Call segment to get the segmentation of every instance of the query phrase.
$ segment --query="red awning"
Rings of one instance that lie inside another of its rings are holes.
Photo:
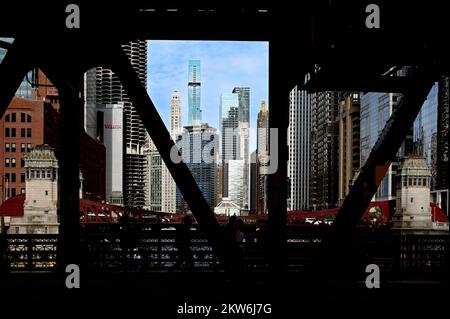
[[[0,206],[0,216],[21,217],[24,215],[24,203],[25,197],[24,193],[19,195],[15,196],[8,199]]]

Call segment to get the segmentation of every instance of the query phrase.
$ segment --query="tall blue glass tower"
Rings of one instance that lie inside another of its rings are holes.
[[[431,170],[431,190],[435,190],[436,186],[437,169],[435,160],[437,155],[437,146],[438,116],[438,82],[436,82],[430,91],[414,123],[414,129],[413,136],[417,154],[425,157]]]
[[[200,105],[201,92],[200,61],[198,60],[189,60],[188,81],[188,125],[201,125],[202,120]]]

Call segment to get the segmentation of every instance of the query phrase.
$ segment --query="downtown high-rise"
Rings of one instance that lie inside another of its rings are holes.
[[[249,209],[249,176],[250,178],[249,169],[249,149],[250,109],[250,88],[246,87],[235,87],[232,92],[238,95],[239,106],[238,107],[238,118],[239,140],[239,147],[240,157],[243,161],[243,175],[242,182],[243,180],[242,191],[242,201],[240,206],[245,209]]]
[[[239,155],[239,142],[238,127],[239,123],[238,119],[239,113],[239,104],[238,95],[234,93],[222,93],[220,100],[220,122],[221,144],[221,162],[220,164],[222,168],[222,197],[228,197],[229,169],[229,160],[237,160]],[[241,203],[234,203],[240,207]]]
[[[437,119],[438,117],[438,83],[436,82],[431,89],[414,122],[413,129],[414,151],[417,155],[423,156],[426,160],[431,172],[431,181],[430,186],[431,190],[436,190],[437,178],[436,156],[437,149],[433,148],[433,144],[436,144],[438,123]]]
[[[432,87],[415,121],[413,130],[414,138],[415,153],[424,157],[431,171],[431,181],[430,185],[432,201],[437,204],[446,212],[448,211],[448,150],[449,105],[449,77],[442,76]]]
[[[339,102],[344,99],[344,93],[340,92],[319,92],[314,94],[312,98],[311,127],[311,160],[312,166],[311,189],[311,195],[310,202],[313,209],[318,210],[332,208],[336,207],[338,202],[338,134],[338,122]]]
[[[162,176],[161,203],[161,210],[164,212],[176,213],[176,184],[172,176],[165,165],[162,161],[162,167],[161,171]],[[170,131],[171,137],[174,141],[178,135],[182,133],[182,122],[181,101],[180,92],[178,90],[173,91],[170,103]]]
[[[255,172],[254,187],[257,188],[252,191],[256,194],[254,196],[255,208],[251,207],[256,213],[261,214],[265,213],[267,208],[267,186],[269,151],[269,112],[266,108],[266,104],[263,100],[261,103],[261,108],[257,118],[257,143],[256,156],[252,159],[251,164],[256,164]]]
[[[189,60],[188,69],[188,125],[201,125],[202,121],[201,104],[201,77],[200,60]]]
[[[177,136],[176,140],[176,144],[182,156],[183,160],[186,164],[195,180],[206,201],[213,210],[217,202],[216,193],[216,173],[218,157],[219,141],[217,130],[206,123],[203,124],[194,126],[185,126],[183,133]],[[177,188],[177,211],[187,210],[188,207]]]
[[[98,104],[101,107],[105,105],[118,105],[123,103],[123,170],[123,201],[126,206],[135,207],[142,207],[145,205],[147,172],[147,159],[145,154],[145,150],[149,144],[149,137],[143,124],[137,112],[130,101],[118,78],[111,70],[100,67],[96,67],[87,72],[85,78],[85,95],[87,108],[96,108]],[[143,86],[147,87],[147,41],[135,40],[121,46],[129,59]]]
[[[310,208],[311,181],[311,145],[312,95],[303,90],[299,90],[297,86],[290,92],[289,99],[289,115],[288,138],[289,157],[288,158],[288,168],[289,190],[287,206],[289,210],[306,210]]]
[[[361,107],[360,120],[360,168],[364,165],[373,147],[377,141],[388,120],[397,107],[403,95],[396,93],[386,93],[370,92],[361,95],[360,103]],[[398,152],[396,157],[392,162],[379,186],[373,200],[391,200],[395,199],[395,176],[398,165],[399,159],[413,152],[413,136],[412,129],[407,135]]]
[[[148,178],[147,182],[146,203],[145,207],[153,211],[159,211],[169,213],[176,213],[176,184],[174,180],[152,140],[150,138],[150,143],[148,148],[145,152],[147,157],[147,173]],[[172,94],[170,104],[170,134],[172,139],[176,140],[177,136],[182,133],[181,118],[181,99],[179,91],[175,90]]]
[[[339,194],[339,206],[341,206],[353,183],[354,178],[360,167],[360,103],[359,94],[349,94],[344,100],[340,102],[339,115],[339,184],[338,188]]]
[[[222,197],[230,197],[235,204],[244,209],[249,209],[249,179],[250,175],[249,168],[249,120],[250,98],[250,89],[247,87],[235,87],[231,93],[222,93],[220,101],[220,121],[221,145]],[[232,188],[232,196],[230,193],[230,188]]]

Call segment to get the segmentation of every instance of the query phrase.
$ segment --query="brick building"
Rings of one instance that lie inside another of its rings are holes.
[[[59,158],[59,94],[41,71],[37,70],[32,73],[32,83],[40,85],[32,89],[32,99],[15,97],[11,102],[0,121],[0,183],[2,194],[0,198],[1,202],[8,198],[25,192],[25,177],[24,158],[36,145],[45,144],[52,146],[55,150],[56,157]],[[81,132],[80,141],[80,169],[83,175],[83,187],[84,195],[94,198],[105,198],[105,146],[89,136],[80,128]],[[80,109],[80,117],[83,117],[83,109]]]

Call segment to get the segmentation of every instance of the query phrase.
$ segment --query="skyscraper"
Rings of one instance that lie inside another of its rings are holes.
[[[147,168],[146,157],[144,150],[149,145],[149,137],[143,124],[140,118],[125,92],[117,77],[111,70],[99,67],[87,71],[85,78],[85,95],[87,104],[98,104],[102,105],[123,102],[124,108],[124,113],[123,120],[124,124],[123,171],[123,182],[124,202],[126,206],[135,207],[143,207],[145,204],[145,191]],[[147,87],[147,41],[137,40],[123,45],[122,47],[127,55],[142,84]]]
[[[339,116],[339,206],[340,206],[348,193],[354,177],[359,168],[360,162],[360,103],[358,94],[353,94],[348,96],[340,103]]]
[[[182,122],[181,101],[180,92],[176,90],[174,90],[172,94],[172,95],[170,103],[170,133],[172,138],[176,137],[177,135],[182,133]]]
[[[339,102],[344,98],[343,92],[320,92],[314,94],[312,102],[312,138],[312,185],[311,202],[312,206],[315,210],[332,208],[337,206],[338,198],[338,119]]]
[[[162,208],[163,204],[162,197],[163,193],[162,189],[164,184],[163,179],[163,166],[165,167],[161,156],[152,142],[150,142],[149,148],[145,151],[147,156],[148,170],[148,179],[147,183],[148,183],[146,195],[147,196],[146,203],[146,208],[147,208],[153,211],[163,211]]]
[[[441,76],[438,85],[438,97],[437,132],[434,139],[436,152],[431,153],[435,156],[434,160],[436,168],[435,185],[435,191],[432,191],[432,200],[448,214],[449,202],[449,121],[449,109],[450,87],[450,81],[448,76]]]
[[[176,213],[176,184],[173,178],[167,168],[163,161],[161,164],[162,176],[162,182],[161,209],[163,212],[167,212]],[[170,105],[170,133],[173,140],[175,140],[178,135],[182,133],[181,98],[179,92],[175,90],[172,95]]]
[[[241,207],[245,209],[249,209],[249,131],[250,95],[250,88],[246,87],[235,87],[232,92],[238,94],[239,104],[238,124],[239,128],[239,145],[240,153],[239,157],[243,159],[244,163],[243,168],[243,193]]]
[[[361,94],[361,111],[360,115],[361,119],[360,126],[360,168],[364,165],[370,153],[385,125],[400,101],[402,94],[392,93],[370,93]],[[375,200],[391,200],[395,199],[395,187],[394,183],[395,173],[398,166],[398,159],[413,152],[412,127],[411,132],[407,136],[397,154],[397,158],[391,164],[374,197]]]
[[[218,156],[219,141],[216,128],[210,127],[206,122],[199,126],[186,126],[183,133],[177,137],[177,146],[182,155],[183,160],[186,164],[210,207],[214,209],[216,198],[215,199],[216,183],[216,172]],[[184,206],[182,196],[177,188],[177,202],[178,210]]]
[[[244,122],[248,123],[250,118],[249,116],[250,112],[250,88],[246,87],[235,87],[232,92],[236,94],[238,94],[239,106],[239,122]]]
[[[239,107],[238,95],[234,93],[222,93],[220,101],[220,121],[221,143],[221,154],[222,176],[222,197],[228,197],[228,161],[238,159],[239,153],[238,117]],[[242,203],[234,203],[240,206]]]
[[[289,150],[288,167],[288,176],[290,183],[288,205],[288,210],[306,210],[310,208],[311,151],[311,109],[312,95],[305,91],[299,90],[296,86],[290,93],[289,117],[288,136],[288,146]]]
[[[447,202],[448,200],[449,178],[449,112],[450,90],[450,78],[447,76],[442,76],[439,82],[438,97],[438,120],[437,143],[437,148],[439,151],[437,155],[437,167],[438,175],[437,174],[436,188],[443,190],[447,190]]]
[[[85,108],[85,129],[87,134],[104,145],[106,150],[105,161],[105,197],[106,201],[116,204],[123,205],[123,136],[123,102],[116,104],[87,104]]]
[[[254,150],[250,155],[250,209],[252,213],[253,214],[258,213],[257,200],[258,181],[257,176],[257,150]]]
[[[238,127],[238,120],[239,112],[238,114],[239,103],[239,99],[238,94],[234,93],[222,93],[220,99],[220,103],[219,108],[220,118],[219,120],[221,133],[223,134],[223,121],[227,118],[229,117],[230,111],[231,108],[235,108],[237,112],[235,117],[236,119],[236,125],[232,128],[235,129]]]
[[[238,203],[242,203],[243,197],[243,188],[244,184],[243,182],[244,174],[243,176],[244,164],[244,160],[230,160],[228,163],[228,196],[232,202],[241,207]]]
[[[437,167],[434,165],[432,159],[436,156],[433,156],[432,145],[433,136],[436,136],[438,125],[437,117],[438,119],[438,83],[436,82],[431,89],[414,122],[413,129],[413,137],[415,148],[415,152],[416,154],[424,157],[430,169],[431,175],[431,181],[430,186],[432,191],[436,189],[436,185]]]
[[[266,212],[266,187],[268,171],[267,170],[269,150],[269,113],[266,109],[265,101],[261,101],[261,109],[258,114],[257,123],[257,143],[256,158],[252,158],[251,164],[255,160],[256,168],[256,173],[255,184],[256,182],[255,198],[256,212],[259,214]]]
[[[202,115],[200,106],[201,100],[201,79],[200,60],[189,60],[188,79],[188,125],[192,126],[195,125],[200,125],[202,122]]]

